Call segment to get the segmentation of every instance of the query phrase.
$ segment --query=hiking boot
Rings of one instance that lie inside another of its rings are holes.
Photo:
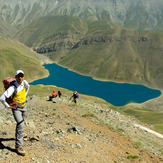
[[[19,155],[24,156],[25,156],[26,153],[25,152],[22,148],[16,148],[16,151]]]
[[[27,138],[27,133],[26,135],[25,133],[23,138]]]

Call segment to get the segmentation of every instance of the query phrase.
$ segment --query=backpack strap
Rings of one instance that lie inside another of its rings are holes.
[[[14,88],[14,92],[11,99],[11,96],[9,99],[11,103],[13,102],[13,98],[16,96],[17,92],[17,88],[15,84],[13,83],[9,86],[13,86]],[[25,102],[21,103],[19,103],[19,107],[20,106],[24,104],[27,103],[27,99]],[[23,81],[24,88],[26,88],[26,86],[27,86],[25,82]]]
[[[14,92],[12,96],[12,99],[11,97],[9,98],[10,102],[12,102],[14,97],[16,96],[17,92],[17,88],[15,84],[11,84],[13,85],[9,85],[14,87]]]
[[[19,107],[24,104],[27,103],[27,99],[26,101],[22,103],[18,103],[17,107]]]

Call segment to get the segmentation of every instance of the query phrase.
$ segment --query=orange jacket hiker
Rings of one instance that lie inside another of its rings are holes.
[[[54,89],[52,94],[51,94],[53,98],[55,98],[57,94]]]
[[[54,89],[53,92],[49,97],[49,100],[47,101],[52,101],[53,98],[57,97],[57,94]]]

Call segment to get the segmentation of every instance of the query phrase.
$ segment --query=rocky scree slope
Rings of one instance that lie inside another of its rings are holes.
[[[76,105],[70,101],[68,97],[56,98],[54,103],[50,101],[47,101],[48,97],[37,97],[33,96],[32,100],[29,100],[28,105],[28,112],[25,121],[25,132],[27,136],[24,140],[24,148],[28,154],[23,157],[17,155],[14,150],[14,137],[15,123],[11,111],[0,104],[0,154],[0,161],[4,163],[9,162],[35,162],[39,163],[43,162],[74,162],[79,163],[104,162],[141,162],[156,163],[163,162],[161,154],[163,140],[153,135],[135,127],[134,124],[138,124],[145,125],[133,118],[122,115],[116,111],[115,111],[113,106],[104,102],[97,102],[80,99]]]

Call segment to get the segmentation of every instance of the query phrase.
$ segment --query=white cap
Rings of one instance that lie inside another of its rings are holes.
[[[16,76],[20,73],[24,74],[25,73],[21,70],[17,70],[16,72]]]

